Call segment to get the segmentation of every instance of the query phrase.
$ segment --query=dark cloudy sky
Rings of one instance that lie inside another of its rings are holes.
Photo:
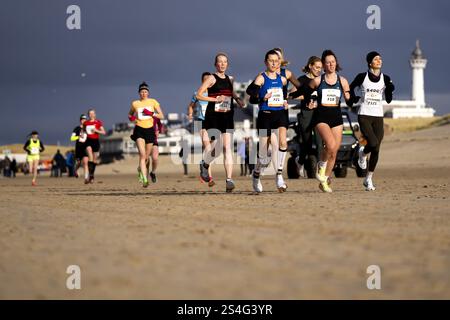
[[[365,56],[368,51],[376,50],[382,53],[384,61],[384,72],[392,77],[397,87],[396,98],[409,98],[411,87],[411,73],[408,60],[416,39],[420,39],[423,51],[429,61],[425,72],[426,100],[441,114],[450,113],[449,63],[450,5],[448,1],[406,1],[326,0],[304,1],[285,0],[271,1],[213,0],[165,1],[133,0],[1,0],[0,7],[0,144],[22,142],[31,130],[39,130],[44,142],[68,144],[70,132],[77,123],[79,115],[91,107],[96,108],[107,129],[117,122],[125,121],[131,100],[137,98],[137,85],[145,79],[151,86],[151,95],[158,99],[166,112],[184,112],[193,91],[199,86],[200,74],[204,71],[212,71],[215,52],[224,51],[230,55],[230,73],[239,81],[247,81],[263,68],[263,57],[266,50],[276,46],[284,47],[287,59],[291,61],[289,68],[297,74],[310,55],[320,55],[323,49],[330,48],[336,52],[343,68],[342,75],[351,80],[358,73],[366,70]],[[81,7],[81,30],[68,30],[66,26],[66,9],[71,3]],[[370,30],[366,27],[367,7],[373,3],[381,7],[381,30]]]

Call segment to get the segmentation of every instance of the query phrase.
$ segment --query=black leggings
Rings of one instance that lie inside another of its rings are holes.
[[[310,110],[302,109],[300,113],[297,114],[298,124],[302,142],[300,146],[299,162],[302,166],[305,163],[307,156],[311,155],[315,152],[312,147],[313,143],[313,137],[312,133],[314,129],[314,123],[312,122],[314,110]]]
[[[378,161],[381,142],[384,136],[384,126],[383,117],[378,117],[362,115],[358,115],[358,120],[360,127],[362,135],[366,138],[367,144],[364,149],[364,152],[366,155],[370,153],[368,172],[373,172],[375,169]]]

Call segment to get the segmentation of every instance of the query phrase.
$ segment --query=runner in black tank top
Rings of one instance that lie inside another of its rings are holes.
[[[205,148],[203,155],[203,160],[200,165],[200,179],[205,182],[210,182],[210,175],[208,171],[209,166],[214,159],[219,156],[223,148],[224,151],[224,164],[226,176],[226,191],[231,192],[235,187],[232,177],[233,163],[233,154],[232,133],[234,128],[233,113],[233,99],[238,103],[240,107],[244,107],[243,101],[234,93],[232,80],[229,76],[225,74],[228,66],[228,59],[227,55],[223,53],[218,53],[215,58],[216,74],[208,76],[197,91],[197,99],[203,101],[208,101],[204,124],[207,132],[204,136],[203,141]],[[205,91],[209,92],[207,98],[203,95]],[[209,143],[214,136],[214,144]]]
[[[299,108],[300,112],[297,114],[297,118],[299,131],[298,133],[301,138],[299,155],[295,159],[300,176],[306,177],[304,166],[307,158],[315,153],[312,147],[313,143],[313,138],[312,133],[314,129],[314,125],[312,122],[314,112],[317,107],[317,92],[314,92],[312,96],[314,99],[307,103],[303,97],[298,97],[302,101],[294,108]],[[301,70],[306,74],[299,77],[298,80],[301,86],[308,86],[310,81],[321,75],[322,67],[322,63],[320,58],[316,56],[311,56],[308,60],[307,64]],[[296,92],[295,87],[292,92]],[[317,141],[318,145],[322,141]]]
[[[341,69],[334,53],[330,50],[325,50],[322,54],[322,61],[325,73],[322,77],[318,77],[311,81],[308,87],[304,87],[290,96],[294,97],[304,95],[306,102],[310,100],[311,95],[314,90],[318,90],[318,101],[319,105],[314,115],[315,128],[316,128],[323,141],[324,147],[320,156],[321,160],[318,165],[316,177],[320,182],[319,188],[324,192],[333,192],[329,185],[329,178],[334,168],[337,153],[341,144],[343,127],[342,124],[342,117],[340,109],[340,100],[343,96],[347,102],[350,100],[349,86],[347,80],[336,73]]]

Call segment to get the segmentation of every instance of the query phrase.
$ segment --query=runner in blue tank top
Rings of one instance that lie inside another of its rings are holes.
[[[259,144],[257,162],[253,175],[253,188],[256,193],[262,192],[262,185],[260,179],[260,173],[261,169],[270,163],[270,159],[267,155],[267,148],[271,132],[278,129],[279,147],[277,166],[276,185],[279,192],[284,192],[287,188],[282,176],[283,167],[287,151],[286,133],[289,124],[286,109],[288,105],[283,92],[283,88],[287,83],[287,79],[283,77],[277,72],[280,64],[280,58],[278,54],[275,50],[270,50],[265,56],[266,71],[258,75],[254,81],[247,87],[247,92],[251,97],[260,101],[259,106],[259,110],[257,122],[257,126],[259,138]]]

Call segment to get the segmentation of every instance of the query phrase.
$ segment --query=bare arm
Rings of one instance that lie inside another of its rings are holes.
[[[344,98],[346,102],[349,102],[350,100],[350,87],[348,82],[345,78],[341,76],[340,79],[344,93]]]
[[[164,115],[161,108],[159,104],[155,106],[156,113],[155,116],[160,119],[164,119]]]
[[[233,97],[240,107],[243,108],[245,105],[241,98],[235,93],[234,89],[233,90]],[[232,87],[234,88],[233,83],[234,85],[234,78],[230,76],[231,77],[229,77],[232,84]]]
[[[295,88],[299,88],[301,85],[297,78],[295,76],[290,70],[286,70],[286,77],[288,81],[292,83],[295,87]]]
[[[192,102],[188,105],[187,111],[188,115],[188,119],[191,120],[192,120],[193,114],[193,108],[195,104],[196,103]]]
[[[213,97],[203,96],[203,95],[208,89],[214,85],[216,81],[214,76],[213,75],[209,75],[205,80],[197,91],[197,95],[196,96],[197,100],[204,101],[213,102],[217,102],[217,99]]]

